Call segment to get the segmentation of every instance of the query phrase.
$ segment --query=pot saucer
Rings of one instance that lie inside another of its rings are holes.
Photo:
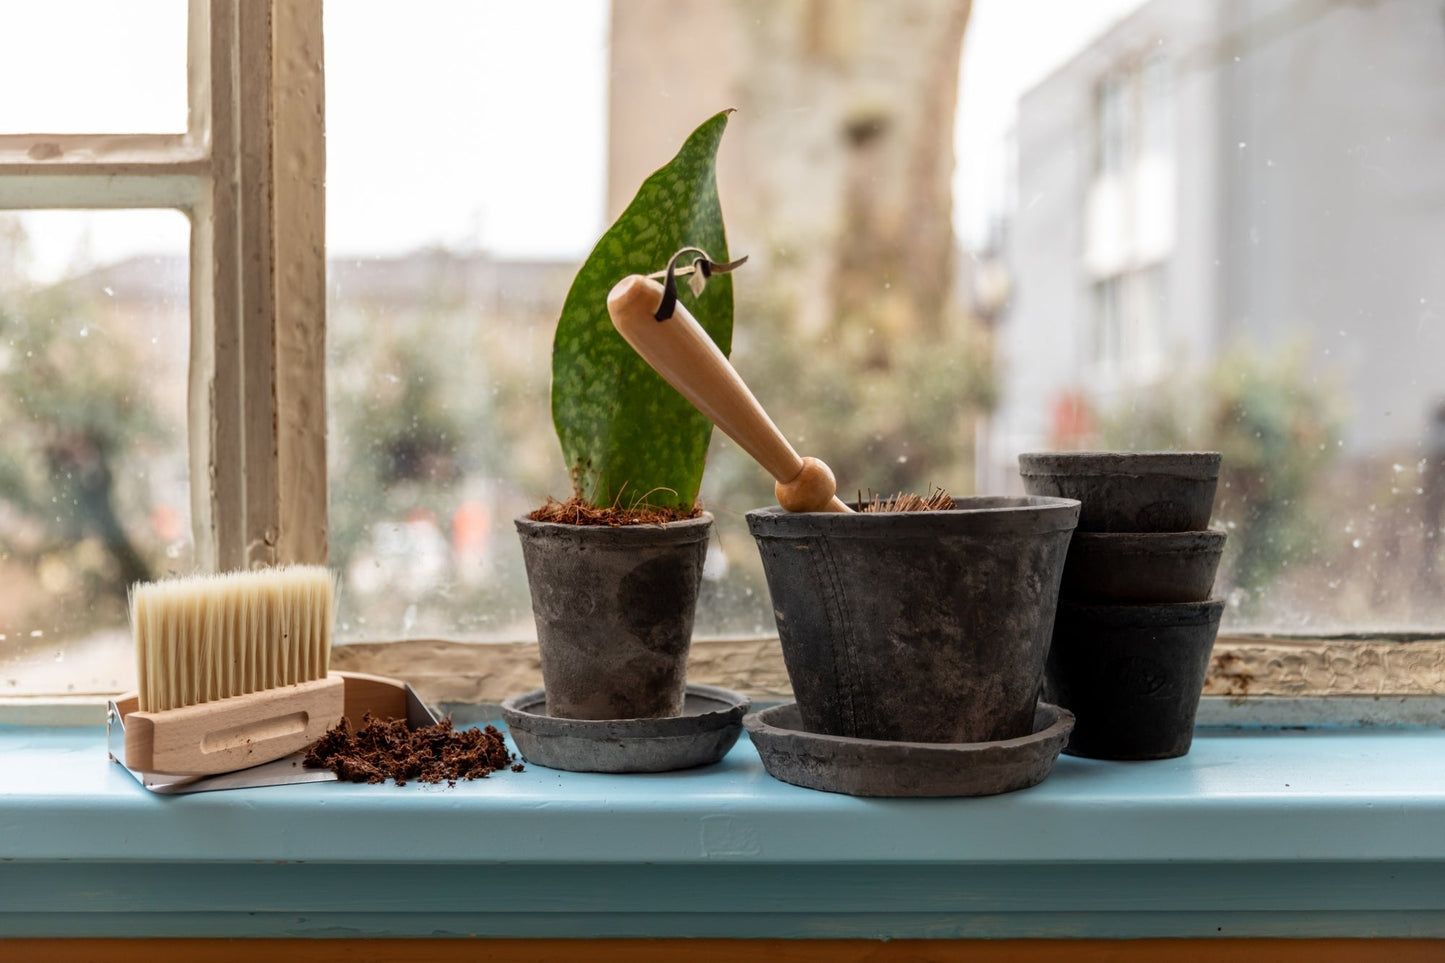
[[[1041,701],[1036,708],[1033,733],[1027,737],[979,743],[928,743],[884,741],[834,736],[804,731],[796,703],[788,703],[748,715],[743,721],[768,773],[779,780],[807,788],[859,796],[900,797],[985,796],[1035,786],[1049,774],[1075,723],[1072,712]]]
[[[738,693],[714,686],[687,684],[683,714],[672,717],[612,720],[582,720],[547,716],[544,688],[507,698],[501,705],[503,718],[520,753],[528,762],[549,768],[583,772],[633,773],[669,771],[717,763],[734,744],[742,730],[741,721],[750,706],[750,699]]]

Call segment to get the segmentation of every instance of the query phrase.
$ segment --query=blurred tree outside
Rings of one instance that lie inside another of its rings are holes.
[[[745,172],[723,197],[742,253],[757,250],[758,265],[737,278],[740,303],[737,365],[754,381],[782,427],[833,467],[845,498],[864,492],[925,491],[936,484],[960,495],[972,491],[974,421],[993,407],[996,395],[988,330],[970,310],[957,282],[962,264],[952,222],[953,133],[962,50],[972,5],[968,0],[909,0],[894,4],[798,2],[733,4],[739,40],[734,86],[740,107],[738,164]]]
[[[0,260],[16,272],[0,286],[0,420],[7,426],[0,452],[0,548],[9,588],[3,611],[11,651],[56,644],[56,636],[80,637],[102,626],[124,625],[128,586],[175,565],[190,534],[181,513],[154,502],[147,473],[176,442],[175,432],[144,379],[146,368],[133,336],[100,319],[98,310],[72,281],[37,287],[25,282],[26,236],[16,221],[0,222]]]
[[[819,456],[832,467],[845,500],[867,492],[926,491],[936,484],[959,496],[973,492],[976,425],[994,406],[997,392],[990,331],[971,306],[970,258],[958,249],[953,226],[954,119],[963,46],[972,6],[969,0],[901,0],[895,3],[813,0],[640,0],[613,6],[608,207],[617,212],[695,117],[721,105],[738,108],[719,151],[719,187],[732,253],[752,258],[735,276],[734,365],[799,452]],[[718,567],[727,577],[707,582],[699,607],[699,632],[731,634],[772,631],[756,548],[745,527],[744,512],[773,503],[772,479],[718,432],[703,485],[703,503],[717,518]],[[709,57],[696,57],[697,36],[709,36]]]
[[[332,265],[334,295],[330,309],[328,375],[331,457],[331,565],[343,574],[341,639],[432,635],[521,637],[530,608],[510,518],[540,504],[539,491],[562,490],[547,410],[547,384],[534,374],[550,339],[550,319],[511,301],[535,272],[559,285],[557,305],[565,293],[565,279],[555,265],[519,267],[511,297],[500,291],[504,270],[486,257],[428,251],[402,258]]]

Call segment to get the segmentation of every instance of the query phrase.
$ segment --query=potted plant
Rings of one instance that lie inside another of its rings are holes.
[[[614,331],[606,307],[607,292],[624,275],[655,273],[684,249],[698,249],[726,262],[727,245],[715,177],[716,151],[728,119],[725,111],[708,119],[689,136],[675,157],[644,182],[632,202],[596,244],[571,285],[557,327],[553,350],[551,399],[554,424],[573,487],[572,496],[517,519],[536,622],[548,715],[572,719],[639,719],[675,716],[683,711],[686,667],[695,607],[712,519],[696,502],[713,425],[667,385]],[[731,280],[723,275],[704,287],[700,274],[679,296],[723,352],[730,350],[733,315]]]
[[[1047,774],[1073,723],[1068,712],[1037,702],[1068,540],[1079,516],[1078,500],[1047,497],[953,499],[941,490],[928,497],[907,493],[851,507],[837,498],[833,473],[820,459],[799,456],[698,322],[668,295],[675,287],[670,269],[662,287],[640,274],[618,280],[607,300],[612,322],[641,357],[773,476],[780,506],[747,514],[761,554],[796,704],[768,710],[744,720],[769,773],[812,788],[871,795],[948,795],[992,793],[1032,785]]]

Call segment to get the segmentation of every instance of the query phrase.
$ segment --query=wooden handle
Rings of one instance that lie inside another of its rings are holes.
[[[799,456],[778,429],[724,355],[680,301],[670,319],[660,322],[654,317],[664,294],[660,283],[640,275],[632,275],[619,282],[608,295],[607,303],[612,322],[622,336],[656,371],[775,478],[775,492],[782,507],[793,512],[823,511],[850,512],[849,508],[835,496],[836,487],[832,471],[818,459]]]
[[[124,716],[126,764],[131,770],[180,775],[206,775],[240,770],[283,757],[311,745],[342,719],[345,705],[345,683],[337,674],[322,679],[179,708],[155,712],[130,712]]]

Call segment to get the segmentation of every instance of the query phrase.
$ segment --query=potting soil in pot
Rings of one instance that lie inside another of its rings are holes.
[[[691,509],[657,508],[647,505],[636,507],[610,506],[603,508],[595,506],[574,495],[563,503],[549,498],[546,504],[530,513],[527,517],[533,521],[573,525],[598,526],[657,525],[697,518],[702,515],[702,510],[695,505]]]

